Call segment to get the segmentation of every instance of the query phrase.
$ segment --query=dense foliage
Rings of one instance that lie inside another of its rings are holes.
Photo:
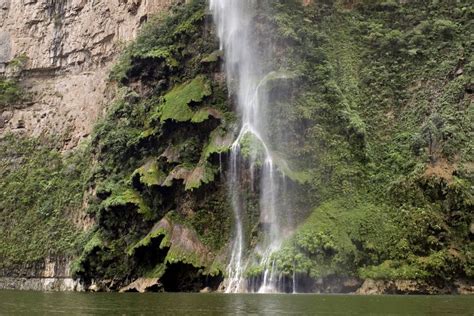
[[[218,262],[208,255],[211,251],[218,252],[227,243],[229,227],[226,213],[228,209],[225,194],[225,186],[215,180],[219,173],[219,155],[228,149],[226,130],[233,117],[228,112],[225,81],[212,80],[220,59],[208,60],[218,47],[215,35],[206,27],[205,1],[193,1],[187,5],[177,5],[170,15],[158,17],[148,22],[135,42],[127,48],[120,61],[113,70],[111,76],[121,87],[121,94],[95,130],[92,142],[97,161],[90,184],[96,194],[88,213],[96,220],[95,234],[75,264],[75,273],[87,281],[98,277],[122,280],[139,276],[160,277],[167,278],[166,271],[175,269],[176,264],[190,265],[187,269],[213,275],[220,273]],[[197,249],[183,248],[173,235],[174,230],[185,231],[181,237],[185,246],[192,242]],[[163,229],[164,223],[171,223],[171,228]],[[208,225],[209,222],[218,222],[223,225]]]
[[[44,141],[25,139],[20,136],[8,135],[0,141],[0,217],[0,237],[2,241],[0,245],[0,268],[7,268],[13,265],[31,263],[46,257],[74,255],[76,248],[80,247],[81,235],[74,223],[81,219],[78,210],[82,207],[86,169],[88,159],[86,149],[78,149],[75,155],[65,157],[51,144],[52,140]]]
[[[280,1],[274,4],[276,12],[271,17],[284,39],[291,44],[287,49],[288,69],[302,74],[302,88],[293,103],[291,118],[304,118],[307,122],[302,145],[294,150],[296,160],[305,162],[310,175],[311,205],[318,206],[281,253],[276,256],[281,268],[289,274],[295,269],[299,273],[319,277],[333,274],[358,276],[362,278],[448,280],[472,276],[473,243],[470,228],[473,219],[472,166],[473,150],[472,82],[473,78],[472,41],[469,36],[472,31],[473,7],[467,2],[412,1],[402,4],[396,2],[318,3],[302,8],[295,2]]]

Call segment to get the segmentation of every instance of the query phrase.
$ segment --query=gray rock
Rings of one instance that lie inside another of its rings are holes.
[[[8,32],[0,31],[0,63],[4,64],[10,61],[11,57],[11,42],[10,35]]]

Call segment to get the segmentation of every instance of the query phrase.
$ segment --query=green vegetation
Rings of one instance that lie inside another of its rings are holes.
[[[25,100],[26,96],[24,91],[20,85],[20,80],[21,74],[23,70],[28,59],[27,55],[20,55],[10,61],[8,65],[10,73],[8,76],[0,76],[0,110],[2,110],[12,106],[21,101]]]
[[[80,247],[81,239],[80,227],[75,226],[74,221],[80,219],[78,211],[81,207],[85,190],[84,182],[87,175],[87,149],[78,149],[75,154],[63,157],[58,150],[51,146],[52,140],[42,142],[24,138],[14,135],[6,135],[0,142],[0,195],[0,215],[2,219],[0,223],[0,235],[2,242],[0,246],[1,268],[7,268],[14,265],[33,263],[48,256],[65,255],[72,256],[76,248]]]
[[[75,273],[86,280],[99,277],[123,280],[132,276],[162,276],[173,264],[189,264],[199,271],[210,271],[217,276],[220,272],[210,268],[220,265],[212,260],[198,260],[199,256],[169,240],[173,226],[165,230],[152,228],[173,214],[173,223],[181,223],[197,235],[194,247],[205,247],[206,251],[216,253],[221,250],[229,237],[229,225],[225,215],[228,210],[226,203],[212,203],[225,199],[225,188],[214,181],[219,170],[217,154],[225,151],[225,144],[217,143],[215,149],[208,147],[215,142],[217,133],[226,133],[228,113],[225,83],[211,80],[213,72],[218,70],[218,60],[201,63],[202,57],[211,55],[218,46],[216,39],[205,26],[205,1],[193,1],[173,8],[172,14],[154,19],[145,26],[137,40],[125,52],[121,60],[112,72],[111,79],[118,81],[122,87],[122,91],[94,132],[92,143],[97,159],[97,164],[94,169],[91,185],[96,187],[97,198],[89,209],[90,215],[96,218],[96,231],[101,237],[101,243],[83,252],[75,266]],[[224,225],[217,227],[201,227],[201,217],[207,218],[211,214]]]
[[[6,108],[6,107],[14,104],[21,100],[23,96],[23,92],[21,88],[18,83],[18,81],[14,79],[10,79],[0,78],[0,109]]]
[[[473,10],[468,1],[459,1],[455,4],[436,1],[413,1],[402,4],[395,2],[378,3],[369,1],[349,2],[318,2],[303,8],[295,1],[276,1],[271,15],[265,17],[281,31],[275,36],[290,43],[281,62],[282,70],[301,74],[300,88],[291,101],[279,100],[282,115],[274,117],[275,124],[287,125],[286,131],[293,131],[292,142],[296,144],[286,159],[307,175],[311,193],[306,200],[308,204],[317,206],[308,219],[300,218],[303,223],[281,252],[275,255],[280,269],[289,274],[296,268],[296,272],[316,277],[332,275],[347,275],[379,279],[422,279],[435,282],[472,277],[472,234],[469,229],[473,221],[472,168],[473,149],[472,82],[472,41],[471,36]],[[294,126],[305,126],[305,130],[295,130]],[[259,269],[253,266],[253,274]]]
[[[164,104],[159,109],[159,116],[162,122],[171,119],[177,122],[185,122],[193,119],[193,122],[203,122],[202,114],[197,114],[200,119],[194,119],[194,114],[192,110],[188,105],[192,102],[200,103],[206,97],[212,93],[209,83],[205,77],[201,75],[195,78],[191,81],[173,88],[171,91],[164,96]]]
[[[165,181],[166,175],[163,171],[159,169],[158,163],[154,160],[148,162],[143,166],[136,170],[132,176],[133,179],[136,176],[138,176],[141,183],[150,187],[160,185]]]

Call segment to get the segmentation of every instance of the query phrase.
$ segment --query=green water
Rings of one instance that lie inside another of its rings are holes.
[[[445,316],[454,315],[474,315],[474,296],[369,296],[321,295],[252,295],[198,294],[113,294],[103,293],[96,294],[74,293],[48,293],[34,292],[0,291],[0,315],[55,315],[59,314],[70,315],[245,315],[441,315]]]

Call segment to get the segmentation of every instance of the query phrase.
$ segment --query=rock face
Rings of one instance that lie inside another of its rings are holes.
[[[12,266],[8,268],[0,269],[0,277],[35,278],[33,277],[44,278],[65,278],[70,277],[70,267],[71,259],[62,257],[56,258],[52,258],[48,257],[43,260],[35,263],[23,264]]]
[[[367,295],[394,294],[468,294],[472,294],[474,291],[474,283],[470,280],[459,280],[452,284],[447,284],[443,286],[429,284],[423,281],[407,280],[375,280],[367,279],[356,292],[356,294]]]
[[[0,278],[0,289],[11,290],[39,291],[73,291],[80,292],[84,291],[84,289],[80,282],[71,278],[16,278],[7,277],[3,278]]]
[[[79,280],[75,280],[71,277],[70,268],[70,259],[66,258],[47,258],[43,261],[33,264],[28,264],[20,265],[6,269],[0,269],[0,289],[32,290],[37,291],[83,291],[84,289]]]
[[[110,97],[107,81],[108,72],[115,58],[127,42],[135,38],[140,27],[150,15],[166,10],[174,0],[0,0],[0,74],[9,72],[8,64],[16,57],[23,56],[27,57],[26,69],[22,73],[22,84],[28,93],[28,103],[16,105],[0,114],[1,119],[0,134],[9,131],[25,133],[32,136],[38,136],[44,134],[62,136],[66,148],[71,148],[90,133],[93,125],[103,109],[103,105]]]
[[[119,290],[120,293],[129,292],[136,292],[143,293],[156,290],[161,288],[162,286],[158,278],[140,278],[135,281],[129,285]]]

